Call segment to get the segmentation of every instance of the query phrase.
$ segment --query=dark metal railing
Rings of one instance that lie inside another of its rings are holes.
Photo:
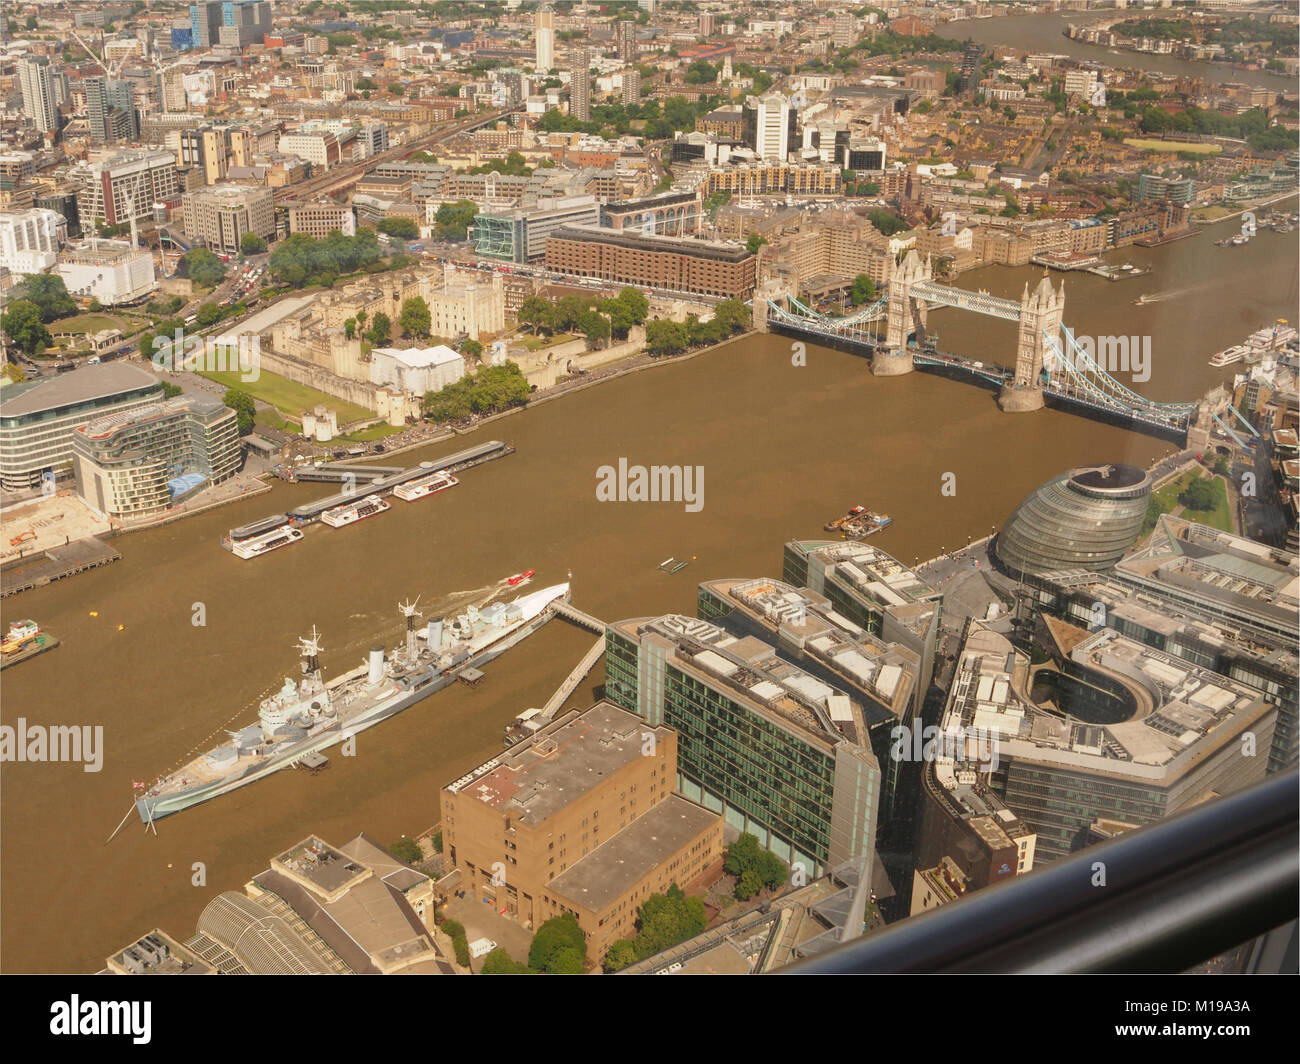
[[[1181,972],[1296,919],[1300,892],[1300,821],[1297,814],[1300,777],[1292,771],[1090,848],[1011,880],[781,970],[780,974]]]

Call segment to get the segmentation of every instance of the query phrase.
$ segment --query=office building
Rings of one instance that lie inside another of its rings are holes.
[[[678,775],[678,737],[669,726],[652,725],[605,700],[582,712],[572,711],[442,789],[443,850],[473,897],[490,899],[492,906],[533,931],[549,918],[571,912],[587,937],[588,961],[600,961],[612,942],[635,935],[639,907],[653,894],[664,894],[674,884],[684,888],[718,865],[723,855],[723,819],[715,812],[672,792]]]
[[[169,151],[147,149],[121,153],[91,164],[80,163],[72,173],[76,183],[79,220],[83,231],[92,232],[101,224],[112,226],[152,216],[154,204],[176,199],[180,192],[175,156]]]
[[[574,50],[570,86],[570,115],[582,121],[589,121],[591,113],[591,77],[589,52],[584,46]]]
[[[594,225],[599,224],[600,208],[596,199],[592,194],[562,197],[539,197],[533,206],[504,211],[483,211],[473,220],[472,233],[475,253],[480,257],[523,263],[535,263],[543,260],[549,235],[560,227],[571,224]]]
[[[138,140],[140,135],[139,113],[135,107],[134,83],[128,81],[110,80],[102,76],[92,76],[84,78],[91,140],[97,143],[109,143]]]
[[[1264,778],[1277,712],[1255,689],[1101,627],[1092,634],[1049,617],[1043,619],[1055,643],[1056,670],[1036,676],[1030,700],[1030,659],[981,622],[971,621],[959,659],[942,728],[992,736],[997,760],[974,765],[980,784],[995,793],[1036,836],[1036,861],[1052,861],[1086,845],[1096,820],[1114,820],[1137,825],[1152,823],[1214,796],[1232,793]],[[1038,708],[1043,699],[1051,701],[1051,710]]]
[[[555,35],[553,10],[544,3],[535,14],[535,66],[537,71],[543,73],[548,72],[554,65],[554,49]]]
[[[283,134],[279,141],[278,149],[282,154],[295,155],[311,163],[314,170],[325,170],[340,162],[342,156],[340,144],[335,134],[328,132],[310,133],[306,132]]]
[[[602,205],[600,212],[600,226],[619,231],[638,232],[647,235],[685,236],[697,234],[701,228],[702,214],[699,196],[696,192],[670,192],[664,194]]]
[[[223,185],[186,193],[182,198],[184,230],[194,242],[218,253],[238,254],[244,234],[251,233],[266,240],[274,239],[276,230],[272,190],[242,185]]]
[[[881,772],[869,743],[862,707],[842,691],[778,657],[770,645],[753,636],[737,638],[717,625],[689,617],[670,615],[617,622],[607,627],[606,697],[654,727],[665,725],[678,732],[678,793],[723,815],[730,826],[756,836],[762,846],[810,876],[851,861],[873,861]]]
[[[796,114],[787,98],[778,93],[770,93],[747,103],[745,110],[747,141],[760,159],[778,162],[786,161],[792,142]]]
[[[44,133],[57,132],[60,127],[54,72],[47,58],[34,59],[20,59],[17,64],[17,71],[23,99],[23,110],[25,117],[33,122],[38,130]]]
[[[73,459],[78,491],[92,507],[111,518],[131,518],[157,513],[180,502],[198,490],[225,481],[238,471],[240,451],[236,413],[211,396],[196,394],[176,397],[153,405],[106,415],[75,429],[72,439]]]
[[[39,486],[43,472],[51,469],[59,479],[72,475],[72,439],[76,429],[101,416],[147,406],[162,400],[162,389],[153,373],[125,363],[117,362],[82,367],[72,372],[7,386],[0,393],[0,482],[6,490],[18,491]]]
[[[1089,628],[1105,625],[1138,642],[1248,685],[1279,710],[1268,761],[1268,772],[1279,772],[1297,762],[1297,717],[1300,710],[1300,665],[1295,646],[1295,619],[1299,608],[1300,566],[1294,554],[1165,514],[1149,539],[1106,572],[1065,571],[1025,576],[1030,602],[1054,615]]]
[[[755,288],[756,259],[744,245],[619,231],[594,225],[567,225],[551,233],[544,253],[547,268],[559,273],[692,295],[746,299]]]
[[[1135,544],[1146,516],[1152,481],[1146,472],[1133,466],[1112,464],[1080,468],[1059,476],[1036,489],[1015,510],[996,538],[996,559],[1012,573],[1038,573],[1067,569],[1099,570],[1111,567]]]
[[[23,211],[0,213],[0,264],[15,274],[40,274],[56,263],[58,253],[67,239],[67,223],[65,217],[53,210],[35,208]]]
[[[389,145],[388,128],[384,123],[374,122],[362,126],[358,133],[358,140],[364,157],[371,158],[388,150]]]
[[[879,807],[882,834],[901,827],[911,818],[913,792],[902,793],[904,783],[898,761],[891,758],[895,725],[913,726],[924,692],[918,690],[920,658],[916,652],[898,644],[884,642],[836,611],[828,599],[817,593],[768,578],[752,580],[723,579],[701,583],[697,594],[697,615],[738,637],[753,635],[777,648],[779,653],[817,679],[845,691],[860,705],[871,748],[883,770]]]
[[[288,209],[289,234],[304,233],[316,239],[322,239],[335,230],[349,236],[356,234],[356,219],[352,206],[327,203],[295,206]]]

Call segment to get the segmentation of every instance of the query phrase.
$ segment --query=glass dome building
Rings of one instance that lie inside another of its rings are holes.
[[[1151,489],[1151,479],[1145,471],[1129,465],[1109,464],[1075,469],[1042,485],[1020,503],[998,536],[995,551],[998,561],[1013,573],[1041,573],[1071,569],[1100,570],[1113,566],[1134,544],[1142,529]]]

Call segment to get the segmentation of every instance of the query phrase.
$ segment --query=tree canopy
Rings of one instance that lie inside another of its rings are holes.
[[[586,938],[573,914],[567,912],[543,922],[534,936],[529,955],[529,967],[536,971],[554,974],[580,974],[584,971],[586,956]]]
[[[237,418],[239,435],[245,435],[251,433],[255,422],[255,402],[252,396],[242,390],[234,389],[229,389],[223,394],[222,403],[236,412]]]
[[[30,355],[40,352],[51,343],[51,335],[42,320],[40,308],[29,299],[21,299],[11,302],[0,317],[0,328],[25,352]]]
[[[27,277],[24,283],[25,299],[38,307],[42,321],[47,323],[74,314],[78,307],[67,291],[63,277],[58,274],[35,274]]]
[[[468,375],[436,392],[426,393],[422,405],[425,416],[430,421],[461,420],[472,415],[493,413],[526,402],[530,390],[526,379],[516,363],[508,361],[501,365],[480,367],[475,375]]]
[[[177,267],[182,276],[188,275],[189,279],[201,287],[211,288],[219,284],[226,274],[226,265],[216,254],[204,248],[196,248],[183,255]]]

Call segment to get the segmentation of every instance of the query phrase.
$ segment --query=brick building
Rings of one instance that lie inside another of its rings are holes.
[[[677,777],[677,734],[670,728],[652,725],[608,702],[601,702],[582,713],[572,711],[444,788],[441,793],[445,854],[463,875],[473,898],[484,898],[531,930],[553,916],[572,913],[587,936],[589,960],[599,960],[614,940],[633,936],[639,908],[652,893],[664,893],[674,883],[684,887],[717,865],[723,855],[723,818],[674,793]]]
[[[561,273],[602,279],[610,282],[720,298],[746,298],[756,285],[756,259],[744,246],[728,243],[638,234],[594,226],[569,225],[554,231],[547,240],[545,258],[547,268]]]

